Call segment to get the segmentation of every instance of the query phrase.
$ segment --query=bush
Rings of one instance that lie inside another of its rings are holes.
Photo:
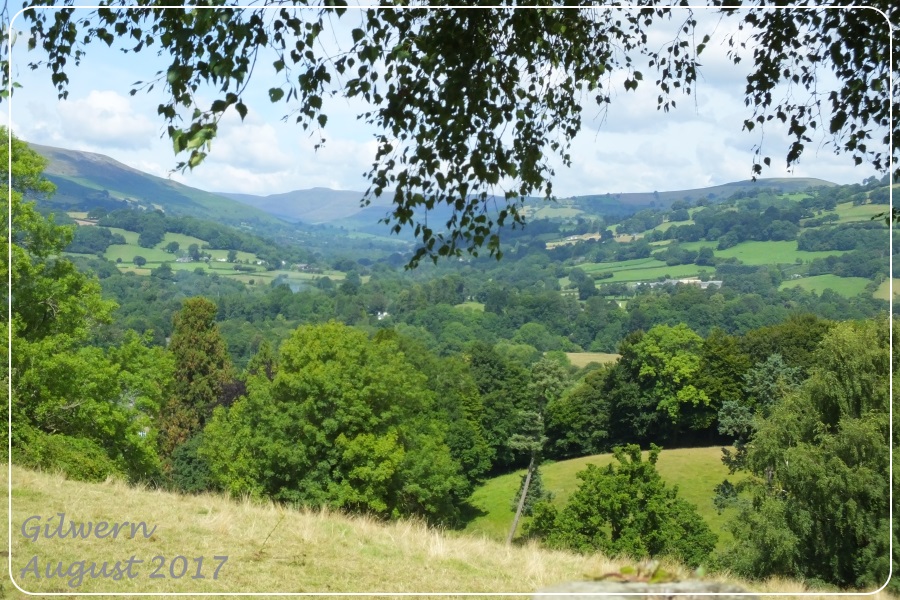
[[[89,439],[62,435],[57,435],[31,430],[25,433],[22,445],[17,444],[13,448],[13,462],[25,467],[47,471],[61,471],[68,479],[91,482],[103,482],[111,475],[125,478],[125,473],[106,453],[99,445]]]
[[[172,489],[189,494],[195,494],[214,489],[214,485],[211,476],[208,463],[198,455],[198,449],[202,443],[202,432],[181,444],[174,449],[171,458],[171,469],[169,473],[169,484]]]

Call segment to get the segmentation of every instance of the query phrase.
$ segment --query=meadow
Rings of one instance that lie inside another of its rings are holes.
[[[721,463],[721,447],[662,450],[656,467],[667,485],[678,485],[679,495],[696,506],[700,514],[719,537],[719,548],[732,539],[725,527],[729,513],[718,514],[712,502],[715,486],[729,477],[727,468]],[[500,476],[490,480],[474,492],[472,502],[483,514],[471,522],[466,529],[467,533],[503,540],[508,534],[514,515],[510,505],[520,485],[525,471],[521,471]],[[575,474],[585,469],[588,464],[604,466],[613,461],[612,454],[602,454],[541,465],[541,474],[545,489],[553,494],[553,503],[561,508],[580,484]],[[732,476],[731,480],[736,481],[739,476]]]
[[[871,283],[869,279],[858,277],[841,277],[831,274],[820,275],[789,280],[782,282],[778,289],[782,290],[797,287],[820,294],[825,290],[829,289],[845,297],[852,297],[864,292],[867,285]]]
[[[414,521],[379,522],[366,517],[349,517],[324,510],[297,510],[247,499],[235,500],[212,494],[185,496],[128,485],[114,480],[95,484],[69,481],[58,475],[32,471],[12,466],[12,519],[10,563],[17,584],[32,593],[62,593],[68,597],[89,593],[184,593],[275,593],[391,593],[474,594],[503,592],[525,594],[562,582],[590,579],[635,564],[627,560],[546,550],[529,543],[509,546],[484,536],[437,530]],[[43,529],[35,542],[23,533],[22,524],[51,524],[52,533],[59,513],[64,513],[66,522],[84,524],[147,523],[132,539],[127,526],[118,538],[48,539]],[[706,578],[741,585],[761,593],[796,593],[808,591],[801,583],[780,579],[748,584],[724,574]],[[133,579],[92,578],[86,574],[79,583],[74,575],[97,562],[97,574],[105,561],[111,575],[118,560],[123,570],[131,556]],[[0,581],[2,598],[28,598],[14,587],[6,574]],[[683,579],[695,576],[687,569],[663,560],[665,570]],[[33,569],[23,571],[32,560],[40,567],[51,564],[51,577],[35,578]],[[59,577],[54,572],[60,565],[69,576]],[[7,487],[10,475],[3,469],[2,484]],[[149,577],[164,558],[164,567]],[[875,600],[887,600],[890,596],[880,593]],[[222,567],[213,579],[214,569],[222,562]],[[189,568],[181,575],[184,562]]]

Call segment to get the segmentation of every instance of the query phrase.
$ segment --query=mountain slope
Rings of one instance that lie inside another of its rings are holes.
[[[109,209],[131,205],[149,209],[158,208],[171,215],[184,215],[213,220],[235,225],[252,224],[284,226],[284,222],[266,212],[226,197],[197,189],[169,180],[145,173],[100,154],[29,144],[33,149],[49,160],[44,176],[57,185],[57,192],[48,202],[66,210],[85,209],[101,206]]]
[[[258,196],[246,194],[224,193],[222,195],[256,208],[289,221],[301,221],[312,224],[328,222],[350,217],[364,210],[360,203],[364,192],[337,190],[319,187],[310,189],[298,190],[266,196]],[[374,200],[370,207],[385,209],[393,205],[389,197],[384,196]]]

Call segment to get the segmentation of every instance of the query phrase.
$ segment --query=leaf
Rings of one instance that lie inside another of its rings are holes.
[[[238,102],[235,106],[235,108],[240,116],[241,120],[244,120],[247,114],[247,107],[242,103],[244,102]]]
[[[274,103],[279,101],[284,95],[284,91],[280,88],[270,88],[268,94],[269,92],[270,101]]]
[[[365,37],[365,33],[362,29],[354,28],[351,33],[354,43],[357,43]]]

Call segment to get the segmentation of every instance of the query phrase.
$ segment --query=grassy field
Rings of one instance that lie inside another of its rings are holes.
[[[571,352],[569,353],[565,353],[572,365],[580,368],[592,363],[599,363],[601,364],[612,363],[616,361],[620,358],[620,354],[595,352],[581,352],[577,353]]]
[[[469,310],[474,310],[480,312],[484,312],[484,304],[479,302],[470,301],[455,305],[455,308]]]
[[[888,279],[881,283],[873,295],[876,298],[888,301],[890,300],[890,287],[891,281]],[[900,295],[900,279],[893,279],[894,296]]]
[[[366,597],[367,593],[528,593],[565,581],[576,581],[618,570],[631,561],[611,560],[599,554],[586,556],[545,550],[531,544],[507,546],[488,538],[430,529],[417,522],[380,523],[367,518],[350,518],[325,511],[298,511],[260,502],[236,501],[213,495],[185,496],[127,486],[114,480],[99,484],[72,482],[61,477],[12,467],[12,529],[5,518],[0,526],[11,540],[10,564],[17,584],[32,593],[61,593],[72,599],[76,594],[183,593],[189,599],[192,593],[355,593]],[[57,513],[64,513],[66,523],[93,524],[145,523],[132,538],[130,524],[115,538],[62,539],[39,536],[35,542],[21,532],[27,518],[29,525],[50,525],[51,533],[60,519]],[[797,582],[779,579],[749,585],[724,574],[706,578],[740,585],[760,593],[800,593],[808,590]],[[110,575],[117,560],[124,572],[131,557],[133,578],[84,577],[79,585],[72,585],[83,560],[86,574],[95,562],[98,575],[105,561]],[[29,598],[15,588],[6,570],[0,582],[2,598]],[[666,570],[683,578],[692,576],[687,569],[664,561]],[[41,578],[23,569],[36,558]],[[228,556],[214,580],[213,572],[222,561],[213,556]],[[161,560],[165,561],[156,578],[149,578]],[[5,468],[1,477],[4,487],[10,482]],[[891,597],[881,593],[872,600],[887,600]],[[56,576],[57,568],[73,575]],[[48,563],[51,577],[45,577]],[[196,577],[199,563],[201,579]]]
[[[543,206],[529,214],[529,218],[534,219],[539,219],[543,218],[547,219],[554,218],[572,218],[584,213],[579,209],[571,207],[553,206]]]
[[[847,297],[853,297],[865,291],[865,287],[871,282],[869,279],[857,277],[841,277],[830,274],[821,275],[789,280],[783,282],[779,287],[780,290],[796,287],[800,287],[806,290],[813,291],[819,294],[826,289],[830,289],[838,294]]]
[[[627,282],[654,281],[662,277],[680,278],[696,276],[702,268],[692,264],[669,266],[663,261],[648,258],[612,263],[586,263],[580,266],[588,274],[609,272],[613,273],[613,277],[598,280],[598,283],[614,283]]]
[[[712,503],[714,487],[728,477],[728,470],[721,462],[721,448],[705,448],[662,450],[657,465],[659,472],[668,485],[678,485],[680,496],[697,506],[701,515],[719,537],[720,547],[732,538],[724,529],[729,513],[718,514]],[[514,515],[509,505],[521,481],[523,471],[494,478],[476,490],[473,496],[473,503],[486,514],[475,519],[465,530],[470,533],[483,535],[500,540],[507,536]],[[607,465],[614,459],[610,453],[542,465],[541,472],[545,488],[554,494],[554,504],[562,507],[578,486],[577,473],[585,469],[587,464]]]
[[[876,205],[870,204],[854,206],[852,202],[839,204],[834,212],[840,217],[838,223],[861,221],[867,221],[872,219],[872,217],[880,213],[887,212],[890,208],[886,205]],[[830,214],[826,212],[822,214]]]
[[[601,573],[618,569],[618,564],[598,555],[588,557],[539,549],[533,545],[508,547],[484,538],[444,534],[415,522],[380,523],[366,518],[349,518],[326,512],[306,512],[280,508],[269,503],[237,502],[210,495],[188,497],[128,487],[120,483],[90,484],[66,481],[59,477],[13,468],[12,569],[18,584],[30,592],[113,593],[346,592],[530,592],[561,581],[582,579],[586,573]],[[141,529],[134,538],[47,539],[40,536],[35,543],[20,532],[24,521],[38,515],[42,523],[62,512],[68,522],[144,522],[152,535],[146,537]],[[143,564],[134,563],[135,579],[85,578],[79,587],[69,587],[67,577],[35,578],[32,570],[21,576],[22,570],[35,555],[40,565],[62,561],[65,567],[77,561],[116,563],[134,556]],[[153,556],[165,557],[164,578],[150,579]],[[174,561],[176,576],[182,566],[178,556],[187,557],[188,574],[174,579],[168,569]],[[215,580],[211,577],[218,562],[213,556],[229,556]],[[206,579],[193,579],[197,569],[196,557],[203,557],[201,574]],[[5,580],[4,593],[15,593],[11,583]]]
[[[728,258],[735,257],[748,265],[758,265],[794,263],[798,258],[805,261],[828,256],[844,254],[844,251],[830,251],[810,252],[797,250],[797,241],[748,241],[724,250],[714,252],[717,257]]]

